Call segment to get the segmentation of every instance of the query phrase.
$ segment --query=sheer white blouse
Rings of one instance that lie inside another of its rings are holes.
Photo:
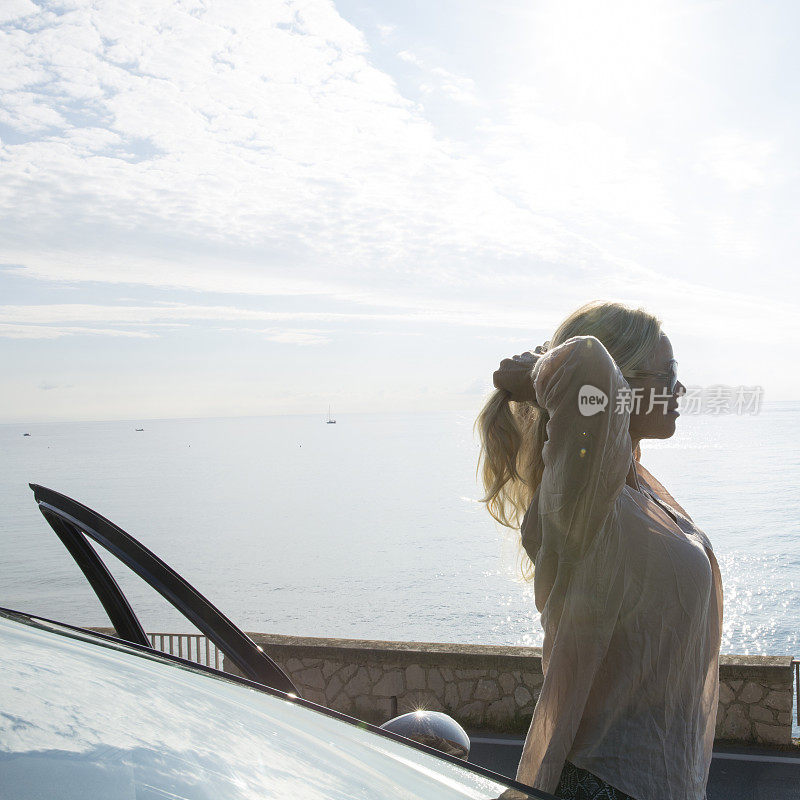
[[[531,372],[538,403],[548,411],[547,440],[543,448],[544,474],[522,526],[522,542],[535,566],[535,600],[544,632],[543,655],[544,681],[527,735],[516,779],[551,793],[556,789],[566,758],[637,800],[705,800],[716,720],[723,597],[719,568],[710,541],[660,483],[633,457],[629,426],[630,412],[621,398],[630,387],[604,345],[594,336],[576,336],[544,353]],[[578,404],[579,389],[587,384],[602,390],[609,399],[603,412],[582,416]],[[642,491],[631,488],[625,481],[632,462]]]

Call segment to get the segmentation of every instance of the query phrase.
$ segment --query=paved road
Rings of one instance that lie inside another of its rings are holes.
[[[793,752],[780,751],[761,748],[715,748],[711,766],[706,800],[800,800],[800,748]],[[472,745],[469,761],[514,778],[522,749],[523,739],[481,734],[470,734]]]

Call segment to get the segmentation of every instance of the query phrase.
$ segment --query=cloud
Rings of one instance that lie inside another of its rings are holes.
[[[404,61],[420,68],[424,68],[424,63],[422,59],[414,53],[408,50],[398,51],[398,57]]]
[[[267,340],[282,344],[315,345],[326,344],[332,341],[329,331],[313,329],[256,328],[222,328],[218,330],[239,333],[246,333],[258,335]]]
[[[623,236],[648,238],[673,236],[682,219],[672,206],[663,164],[651,154],[638,148],[625,132],[601,125],[596,120],[575,118],[560,119],[547,114],[538,98],[526,85],[512,84],[507,87],[504,111],[480,124],[486,139],[485,159],[491,164],[497,188],[534,213],[545,214],[558,226],[560,241],[618,243]],[[578,259],[584,254],[573,251]]]
[[[0,24],[17,21],[40,11],[39,7],[28,0],[5,0],[0,8]]]
[[[493,277],[485,283],[483,298],[463,296],[393,296],[365,291],[347,298],[351,304],[347,310],[311,309],[296,310],[171,302],[148,304],[107,304],[73,303],[0,305],[0,337],[25,338],[54,338],[70,335],[97,335],[151,338],[163,332],[205,325],[229,332],[264,335],[279,343],[324,344],[343,331],[351,332],[369,325],[371,335],[417,334],[428,326],[474,330],[472,337],[497,339],[530,347],[535,333],[550,334],[569,310],[590,299],[618,299],[636,306],[641,305],[661,316],[669,333],[729,342],[731,333],[708,308],[723,308],[737,323],[737,334],[753,342],[769,342],[772,320],[781,318],[784,340],[800,339],[800,322],[796,322],[796,304],[791,300],[773,300],[719,286],[709,287],[676,278],[665,284],[656,272],[627,265],[631,277],[624,282],[617,273],[595,274],[590,296],[582,286],[563,281],[556,273],[550,282],[535,275],[520,275],[514,280],[493,285]],[[540,305],[543,296],[556,299],[546,310]],[[262,328],[252,324],[270,323]]]
[[[457,74],[442,67],[437,66],[431,67],[420,56],[409,50],[404,50],[397,53],[400,59],[416,67],[426,74],[426,79],[420,85],[420,90],[425,94],[440,92],[451,100],[467,105],[475,106],[479,104],[476,92],[477,88],[475,81],[468,77]]]
[[[522,316],[510,316],[501,309],[493,309],[477,302],[473,305],[422,302],[412,307],[400,305],[373,312],[357,311],[338,312],[328,311],[276,311],[238,307],[165,303],[154,305],[117,305],[69,304],[13,305],[0,306],[0,329],[29,331],[43,337],[53,330],[52,337],[68,331],[81,332],[107,332],[111,335],[123,335],[118,329],[83,327],[74,327],[74,323],[81,323],[85,326],[102,325],[142,326],[152,330],[149,335],[155,335],[156,329],[201,323],[270,321],[290,324],[300,322],[319,322],[345,324],[360,323],[395,324],[417,326],[424,324],[511,328],[525,323]],[[247,332],[275,332],[275,327],[266,329],[245,327],[219,329]],[[328,330],[297,329],[299,333],[328,334]],[[145,335],[127,331],[124,335]]]
[[[147,8],[116,0],[31,11],[23,2],[0,30],[0,82],[4,131],[0,151],[0,260],[9,275],[74,284],[175,288],[233,296],[229,306],[194,304],[169,310],[143,305],[3,308],[3,336],[43,338],[73,335],[155,336],[168,325],[223,321],[297,327],[298,336],[319,326],[368,322],[552,330],[562,313],[593,295],[670,309],[673,321],[719,336],[720,320],[706,308],[725,309],[758,333],[779,307],[790,320],[789,303],[737,292],[724,271],[695,271],[708,255],[758,254],[764,230],[742,226],[742,214],[720,212],[702,231],[687,218],[687,191],[671,173],[672,162],[646,137],[636,137],[620,120],[552,113],[531,81],[510,82],[472,132],[472,146],[447,138],[373,61],[365,37],[326,0],[262,4],[153,1]],[[771,186],[779,158],[768,137],[752,140],[705,134],[708,178],[739,188]],[[477,85],[406,48],[398,54],[438,96],[477,98]],[[664,277],[656,259],[685,265],[686,279]],[[261,298],[262,310],[237,308],[236,294]],[[278,311],[280,299],[297,298],[302,310]],[[699,170],[692,154],[682,161]]]
[[[49,391],[59,389],[73,388],[73,384],[57,384],[46,381],[42,381],[37,387],[42,391]]]
[[[710,137],[704,144],[702,166],[709,173],[723,182],[735,193],[785,182],[787,178],[785,167],[776,159],[777,147],[775,142],[765,139],[757,139],[739,132],[730,131]]]
[[[184,285],[204,291],[249,290],[323,292],[335,285],[400,287],[409,275],[430,286],[458,271],[466,281],[477,263],[507,258],[569,261],[574,242],[547,219],[524,208],[496,187],[491,170],[478,156],[455,151],[411,101],[401,95],[391,77],[372,66],[363,34],[339,17],[331,2],[203,5],[155,3],[145,12],[133,4],[105,2],[57,14],[42,10],[26,29],[5,26],[6,71],[2,121],[11,132],[0,149],[4,181],[0,193],[4,261],[42,279]],[[436,67],[429,73],[443,91],[466,100],[474,85],[467,79]]]
[[[378,31],[380,37],[383,42],[388,41],[397,29],[397,25],[385,24],[377,24],[376,27]]]
[[[435,67],[430,70],[431,74],[439,80],[436,88],[452,100],[467,105],[480,105],[476,92],[477,88],[475,81],[470,78],[454,73],[441,67]]]
[[[0,322],[0,338],[23,339],[53,339],[68,336],[87,335],[132,338],[152,338],[154,334],[143,331],[133,331],[117,329],[69,326],[17,325]]]

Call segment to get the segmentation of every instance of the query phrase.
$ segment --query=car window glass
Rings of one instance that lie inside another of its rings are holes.
[[[201,631],[195,626],[151,586],[104,548],[90,540],[91,545],[118,584],[155,648],[194,661],[218,668],[222,667],[222,659],[211,642],[207,642]],[[101,632],[108,632],[109,623],[106,619]]]
[[[27,485],[23,484],[24,491],[7,492],[2,514],[2,535],[0,539],[0,606],[84,627],[109,625],[106,612],[77,564],[46,522],[32,500]]]

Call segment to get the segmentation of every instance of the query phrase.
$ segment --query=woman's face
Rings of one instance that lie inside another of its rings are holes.
[[[634,394],[634,403],[630,418],[630,434],[632,439],[636,440],[648,438],[657,439],[669,438],[674,434],[677,418],[678,397],[686,391],[684,385],[678,380],[672,394],[669,394],[669,379],[665,377],[650,377],[632,377],[627,379]],[[668,337],[662,333],[658,346],[652,354],[649,363],[642,366],[642,369],[669,374],[671,366],[670,362],[674,357],[671,343]]]

